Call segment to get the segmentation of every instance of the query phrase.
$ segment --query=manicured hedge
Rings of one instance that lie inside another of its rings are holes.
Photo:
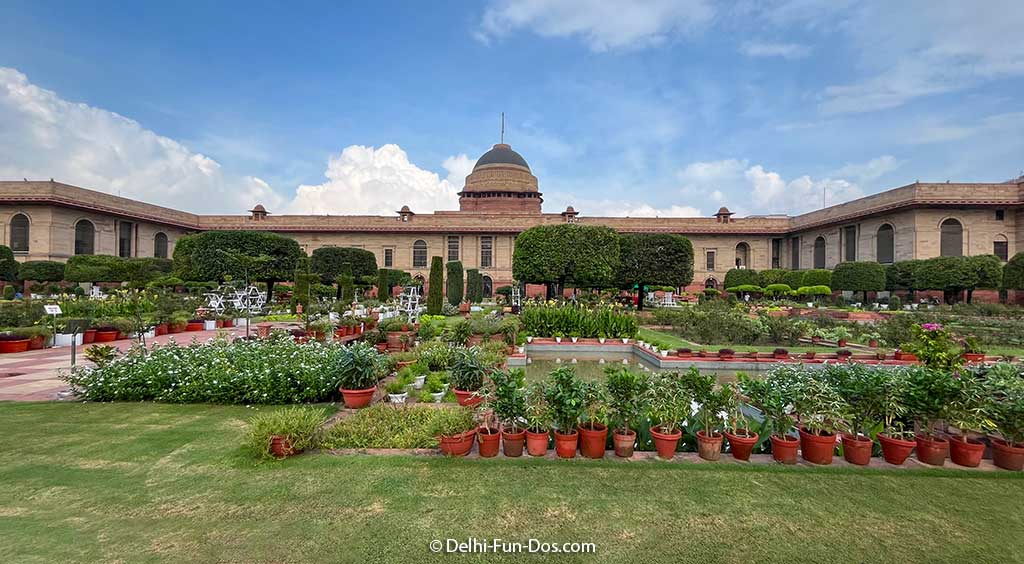
[[[804,271],[803,272],[802,285],[807,286],[825,286],[832,287],[833,285],[832,279],[833,275],[832,271],[827,269],[813,269]]]
[[[1014,255],[1007,263],[1004,267],[1003,276],[1002,287],[1007,289],[1024,290],[1024,252],[1019,252]]]
[[[464,276],[462,263],[459,261],[451,261],[446,264],[447,278],[446,296],[449,303],[456,306],[460,304],[463,298],[464,292]]]
[[[76,282],[123,282],[127,277],[127,271],[125,261],[119,257],[103,255],[77,255],[69,258],[65,266],[64,278],[69,281]]]
[[[222,280],[228,275],[237,280],[249,279],[270,282],[293,279],[298,258],[306,256],[296,240],[275,233],[250,231],[210,231],[181,237],[175,245],[173,264],[176,272],[185,280],[199,281]]]
[[[361,280],[366,277],[374,277],[377,273],[377,265],[376,258],[373,252],[364,249],[347,247],[322,247],[313,251],[310,258],[310,270],[319,275],[324,284],[332,284],[339,281],[339,277],[343,274],[345,264],[349,264],[352,270],[352,274],[356,280]]]
[[[784,269],[770,269],[759,272],[759,286],[766,287],[776,284],[785,284],[786,276],[791,271]]]
[[[785,284],[771,284],[765,287],[765,292],[771,295],[776,296],[782,296],[790,294],[792,292],[792,288]]]
[[[466,300],[472,303],[480,303],[483,298],[483,279],[478,269],[468,269],[466,272],[467,287],[466,294]]]
[[[788,271],[784,277],[783,282],[793,288],[798,288],[806,285],[804,282],[804,275],[805,271],[795,270],[791,271]]]
[[[0,245],[0,280],[10,282],[16,281],[18,276],[19,264],[14,257],[12,249],[8,246]]]
[[[724,285],[728,290],[738,286],[760,286],[761,280],[758,271],[750,269],[744,269],[734,268],[727,272],[724,279]]]
[[[19,280],[29,280],[39,282],[55,282],[62,281],[64,277],[65,264],[54,261],[38,260],[40,261],[27,261],[20,264],[18,275]]]
[[[884,266],[878,263],[870,262],[844,262],[837,265],[832,274],[832,289],[864,292],[877,291],[884,291],[886,284],[886,271]]]
[[[670,234],[626,233],[619,236],[619,255],[620,259],[617,277],[620,286],[630,288],[634,285],[662,285],[677,288],[690,284],[693,279],[693,247],[689,239],[680,235]],[[643,292],[642,286],[639,290]]]
[[[533,227],[519,234],[516,239],[513,256],[513,277],[522,283],[554,284],[563,282],[583,288],[603,288],[612,286],[620,264],[619,236],[612,228],[574,224],[561,224]]]

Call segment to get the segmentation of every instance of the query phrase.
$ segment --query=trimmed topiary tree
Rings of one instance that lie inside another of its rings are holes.
[[[18,279],[19,264],[15,258],[12,250],[9,246],[0,245],[0,280],[8,282],[14,282]]]
[[[605,288],[613,285],[620,261],[618,235],[612,228],[574,224],[559,224],[533,227],[519,234],[516,239],[513,255],[513,278],[523,283],[543,284],[547,286],[548,297],[553,297],[556,285],[560,290],[568,284],[583,288]]]
[[[181,237],[175,245],[173,262],[175,270],[182,279],[192,281],[219,281],[228,276],[235,279],[259,280],[267,284],[268,302],[272,299],[274,282],[293,279],[299,258],[306,255],[294,239],[270,232],[254,231],[210,231]],[[252,257],[261,259],[251,263],[231,259],[236,256]]]
[[[337,299],[350,303],[355,302],[355,277],[353,273],[353,265],[346,263],[342,265],[341,273],[337,276],[338,286],[338,294]]]
[[[106,282],[123,282],[127,277],[127,270],[125,264],[125,260],[119,257],[103,255],[79,255],[70,257],[65,265],[64,279],[73,282],[87,282],[91,283]]]
[[[921,261],[915,270],[914,284],[917,289],[924,290],[941,290],[944,295],[944,302],[948,304],[955,303],[962,292],[976,287],[979,282],[979,275],[974,265],[969,261],[969,257],[937,257]]]
[[[794,270],[789,270],[783,278],[783,283],[793,288],[799,288],[806,285],[804,282],[804,271]]]
[[[380,268],[378,272],[376,287],[377,289],[377,299],[381,301],[387,301],[391,296],[391,287],[389,284],[389,269]]]
[[[916,285],[917,277],[917,272],[923,260],[909,260],[894,263],[886,267],[886,289],[890,291],[904,290],[908,292],[908,298],[912,303],[915,291],[921,289]]]
[[[1003,265],[1001,260],[995,255],[988,254],[986,255],[978,255],[967,257],[966,259],[970,268],[973,268],[977,275],[977,284],[973,287],[967,288],[966,303],[972,303],[974,289],[984,289],[991,290],[1000,288],[1002,284]]]
[[[832,274],[832,289],[859,292],[863,292],[863,301],[868,302],[868,292],[885,290],[886,282],[886,271],[883,265],[873,262],[844,262],[837,265]]]
[[[464,284],[463,267],[461,261],[451,261],[446,264],[447,278],[446,296],[449,304],[456,306],[460,304],[463,298],[464,292]]]
[[[724,279],[724,285],[726,289],[741,286],[760,286],[761,279],[758,271],[750,269],[743,269],[736,268],[728,270]]]
[[[55,261],[39,260],[37,261],[27,261],[20,264],[18,272],[18,280],[41,282],[58,282],[64,279],[65,264]]]
[[[660,285],[678,288],[690,284],[693,278],[693,248],[689,239],[680,235],[670,234],[626,233],[619,236],[619,266],[617,277],[620,287],[631,288],[636,284],[640,298],[637,302],[637,309],[642,311],[646,285]]]
[[[344,265],[348,264],[351,270],[351,274],[354,279],[361,280],[367,277],[372,278],[377,275],[377,263],[374,253],[364,249],[348,247],[324,247],[314,250],[311,255],[310,270],[318,275],[324,284],[338,284],[336,297],[341,300],[343,292],[340,278],[344,272]]]
[[[790,271],[783,269],[770,269],[759,272],[759,285],[766,287],[776,284],[785,284],[785,277]]]
[[[812,269],[810,270],[802,271],[803,276],[801,281],[803,286],[826,286],[831,287],[833,286],[832,279],[833,274],[831,270],[825,269]]]
[[[789,295],[792,291],[791,287],[785,284],[773,284],[769,285],[764,288],[766,294],[777,297]]]
[[[1020,252],[1013,255],[1003,268],[1002,288],[1007,289],[1020,290],[1024,290],[1024,252]]]
[[[320,279],[318,275],[310,271],[310,261],[307,257],[303,257],[298,260],[294,274],[293,293],[291,302],[293,310],[297,312],[297,306],[301,304],[304,310],[308,309],[311,293],[311,285]]]
[[[482,281],[482,276],[477,269],[469,269],[466,271],[467,285],[466,298],[469,303],[479,303],[483,300]]]
[[[427,314],[432,315],[440,315],[444,297],[443,279],[444,275],[443,271],[444,267],[442,257],[438,256],[434,256],[431,261],[431,265],[429,273],[429,284],[426,305]]]

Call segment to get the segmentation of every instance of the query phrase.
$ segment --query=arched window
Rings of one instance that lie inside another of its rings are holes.
[[[749,267],[749,259],[750,249],[748,243],[742,242],[736,246],[735,253],[735,266],[738,268],[745,268]]]
[[[10,223],[10,247],[13,252],[20,253],[27,253],[29,250],[29,239],[30,233],[29,220],[27,216],[19,213],[12,217]]]
[[[999,258],[1004,262],[1008,261],[1009,256],[1008,241],[1007,236],[1000,234],[995,236],[993,243],[993,254]]]
[[[963,228],[961,223],[955,219],[950,218],[943,221],[940,227],[940,256],[963,256]]]
[[[421,240],[416,240],[413,245],[413,262],[412,266],[415,268],[425,268],[427,265],[427,245],[425,241]]]
[[[705,288],[708,289],[717,289],[718,287],[718,282],[714,277],[710,277],[706,279],[705,284]]]
[[[878,263],[887,264],[892,264],[894,261],[894,228],[888,224],[884,224],[878,228],[876,235],[876,259]]]
[[[165,233],[159,232],[154,236],[154,257],[159,258],[168,258],[168,238]]]
[[[482,296],[485,298],[491,298],[493,291],[493,282],[491,277],[484,275],[482,278]]]
[[[816,269],[822,269],[826,268],[826,242],[824,238],[819,236],[814,242],[813,261],[813,267]]]
[[[91,221],[83,219],[77,222],[75,226],[74,255],[93,255],[95,251],[95,226]]]

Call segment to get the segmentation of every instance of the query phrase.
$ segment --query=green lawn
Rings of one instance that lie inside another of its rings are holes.
[[[477,460],[407,457],[306,455],[282,462],[254,465],[237,446],[253,409],[241,407],[179,406],[144,404],[0,403],[0,428],[5,431],[0,468],[0,562],[377,562],[542,560],[540,556],[432,555],[427,546],[432,538],[490,538],[593,542],[604,562],[1020,562],[1024,517],[1024,481],[1011,473],[971,474],[949,470],[886,472],[857,469],[825,469],[683,464],[532,460]],[[557,562],[581,562],[588,558],[560,555]]]
[[[770,352],[779,347],[775,345],[750,345],[728,344],[699,344],[683,339],[677,335],[669,332],[640,327],[637,338],[647,342],[656,341],[670,344],[675,348],[689,348],[693,350],[701,350],[716,351],[722,348],[727,348],[741,352],[757,351],[762,352]],[[808,345],[790,346],[782,347],[791,352],[806,352],[810,351],[828,353],[834,353],[837,349],[833,347],[828,347]]]

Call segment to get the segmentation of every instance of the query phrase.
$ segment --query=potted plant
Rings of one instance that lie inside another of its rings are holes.
[[[879,347],[879,342],[881,338],[880,334],[876,332],[869,332],[864,335],[864,339],[867,340],[868,347],[873,348]]]
[[[659,457],[663,459],[672,459],[682,435],[680,424],[691,412],[692,395],[683,375],[677,372],[663,372],[654,374],[647,390],[646,401],[650,418],[654,425],[650,430]]]
[[[648,381],[645,376],[625,368],[606,368],[607,380],[606,384],[610,414],[617,425],[613,433],[613,442],[616,456],[627,458],[632,457],[637,435],[631,424],[640,419],[644,406],[643,402],[645,398]]]
[[[728,428],[722,432],[728,441],[733,458],[737,460],[748,461],[754,447],[759,439],[759,435],[749,429],[750,425],[747,418],[743,412],[739,389],[731,385],[727,385],[734,395],[729,403],[729,410],[727,414],[728,422]]]
[[[305,449],[315,447],[319,442],[321,435],[321,426],[326,416],[326,411],[322,409],[296,406],[257,414],[249,422],[249,429],[245,445],[258,457],[272,457],[280,459],[300,453]]]
[[[551,410],[547,402],[546,387],[543,382],[535,382],[527,388],[525,393],[526,407],[526,438],[527,452],[532,456],[545,456],[548,447],[551,421]]]
[[[21,335],[10,332],[0,333],[0,353],[14,353],[27,351],[29,346],[29,339]]]
[[[478,453],[481,458],[489,458],[497,456],[500,445],[501,433],[496,415],[493,409],[494,390],[493,385],[484,387],[478,392],[482,401],[476,408],[480,418],[481,422],[477,429]]]
[[[709,373],[701,373],[695,368],[691,368],[688,377],[694,401],[698,403],[699,407],[696,415],[700,423],[700,428],[696,433],[698,444],[698,453],[700,458],[711,461],[716,461],[720,458],[723,436],[721,432],[722,422],[719,414],[732,408],[732,403],[734,396],[731,386],[722,386],[715,390],[715,376]]]
[[[925,367],[916,367],[907,371],[908,381],[907,395],[905,399],[909,415],[914,419],[917,430],[915,437],[917,459],[927,464],[942,466],[949,450],[949,442],[938,434],[937,424],[945,418],[947,406],[955,400],[958,392],[955,380],[951,374],[942,370]]]
[[[798,428],[800,439],[802,457],[807,461],[815,464],[826,465],[831,464],[836,443],[836,436],[839,431],[847,426],[846,422],[849,406],[845,400],[831,383],[811,375],[803,375],[796,379],[792,388],[792,400],[801,424]]]
[[[902,465],[916,446],[912,426],[908,425],[904,418],[908,411],[905,400],[909,387],[906,371],[902,370],[888,371],[881,382],[880,396],[883,421],[882,431],[877,435],[885,461],[895,465]]]
[[[732,359],[735,353],[732,349],[726,348],[721,348],[718,352],[719,359],[726,360]]]
[[[849,365],[847,366],[831,366],[826,369],[824,377],[836,386],[840,394],[847,402],[847,432],[842,433],[843,456],[846,461],[858,465],[867,465],[870,461],[874,444],[871,435],[872,430],[877,428],[882,418],[885,399],[885,381],[888,376],[888,371],[868,368],[862,365]]]
[[[490,398],[490,407],[500,424],[503,453],[508,457],[518,457],[522,456],[526,438],[526,428],[524,424],[526,417],[526,392],[523,386],[526,374],[520,369],[494,371],[490,376],[493,388]]]
[[[582,421],[578,426],[580,449],[581,455],[587,458],[599,459],[604,457],[608,434],[607,419],[608,400],[604,387],[596,382],[584,382],[585,390]]]
[[[836,356],[838,360],[842,361],[847,360],[852,356],[852,352],[848,349],[843,348],[836,351]]]
[[[457,399],[460,405],[470,407],[475,406],[481,402],[483,398],[475,393],[483,387],[484,379],[487,368],[482,358],[480,347],[469,347],[471,348],[458,350],[451,368],[450,381]]]
[[[784,348],[776,348],[773,352],[773,359],[778,360],[785,360],[789,358],[789,351]]]
[[[339,388],[343,396],[346,407],[356,409],[369,405],[372,400],[377,384],[384,375],[385,367],[383,355],[372,347],[364,343],[357,342],[342,349],[338,355],[336,363],[336,371],[339,383]]]
[[[444,372],[432,372],[425,378],[424,392],[429,394],[434,403],[441,403],[446,391],[445,384],[443,378]]]
[[[996,466],[1008,470],[1021,471],[1024,467],[1024,382],[1013,365],[1002,363],[992,367],[986,376],[989,387],[989,397],[993,398],[992,419],[996,429],[996,435],[992,439],[992,460]]]
[[[471,451],[477,431],[472,412],[468,409],[463,407],[455,408],[440,408],[433,415],[428,431],[431,435],[437,437],[441,452],[449,456],[465,456]]]
[[[577,428],[586,400],[587,392],[587,385],[577,377],[575,370],[571,367],[558,367],[549,374],[549,382],[546,388],[546,398],[554,425],[555,442],[557,455],[562,458],[575,458],[579,436]]]
[[[406,403],[408,396],[407,388],[409,387],[410,383],[402,377],[397,377],[393,380],[385,385],[385,390],[388,394],[388,399],[389,403],[400,404]]]
[[[978,362],[983,362],[985,359],[985,350],[981,347],[977,338],[973,336],[967,336],[961,340],[961,355],[965,362],[973,363]]]
[[[976,468],[980,463],[986,445],[972,436],[983,436],[989,431],[995,429],[992,418],[993,406],[988,390],[980,376],[965,371],[954,379],[957,390],[954,401],[947,403],[945,414],[946,422],[959,429],[959,435],[950,437],[949,448],[950,459],[957,465]]]

